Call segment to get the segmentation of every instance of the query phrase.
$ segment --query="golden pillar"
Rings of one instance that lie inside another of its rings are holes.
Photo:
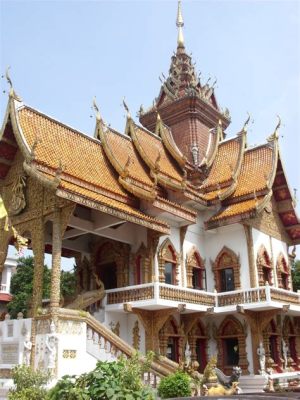
[[[42,306],[43,280],[44,266],[44,251],[45,247],[44,236],[44,222],[42,218],[37,220],[31,233],[32,245],[32,249],[34,256],[34,269],[33,286],[32,303],[30,313],[30,317],[36,317],[38,310],[38,308]]]
[[[54,214],[53,222],[52,253],[52,263],[51,280],[50,303],[50,308],[52,312],[59,307],[60,299],[60,289],[61,267],[61,256],[62,240],[61,217],[61,210],[57,209]]]

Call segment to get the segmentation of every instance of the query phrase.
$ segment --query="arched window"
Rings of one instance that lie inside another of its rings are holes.
[[[284,256],[281,252],[277,258],[276,269],[277,271],[278,287],[283,289],[290,290],[290,273],[288,265]]]
[[[226,374],[231,374],[233,366],[241,366],[243,373],[248,373],[248,364],[246,349],[246,334],[245,329],[241,322],[232,316],[227,316],[224,320],[217,331],[216,340],[217,338],[218,354],[218,365],[221,370]]]
[[[207,363],[208,358],[207,356],[208,338],[206,330],[200,319],[198,317],[193,325],[191,329],[188,333],[188,341],[191,349],[191,353],[192,361],[197,361],[199,365],[198,372],[203,373]]]
[[[263,286],[268,282],[269,286],[273,284],[272,263],[271,258],[270,258],[268,253],[264,246],[262,245],[259,250],[258,252],[257,261],[257,267],[259,283],[259,286]]]
[[[213,269],[216,286],[216,291],[221,292],[232,291],[240,289],[240,266],[239,257],[230,249],[225,246],[220,252],[217,257],[215,262],[212,263],[212,269]]]
[[[165,356],[173,361],[178,362],[181,358],[183,340],[183,336],[180,334],[178,325],[176,321],[172,316],[166,322],[162,328],[159,333],[160,347],[160,351],[163,356]]]
[[[207,290],[206,281],[206,277],[205,262],[201,257],[198,251],[193,246],[192,249],[188,252],[186,260],[187,282],[187,287],[202,290]]]
[[[158,253],[159,259],[159,278],[160,282],[163,282],[168,284],[177,285],[178,283],[178,264],[179,256],[169,239],[166,239],[162,244]]]
[[[143,242],[136,253],[132,255],[132,266],[131,266],[133,274],[133,279],[134,285],[137,285],[145,283],[152,281],[151,280],[152,275],[150,269],[150,265],[149,252]]]

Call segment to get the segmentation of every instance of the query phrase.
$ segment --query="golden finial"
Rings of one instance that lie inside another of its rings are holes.
[[[128,107],[125,101],[125,96],[123,99],[123,105],[127,113],[127,118],[131,118],[131,115]]]
[[[184,47],[184,42],[183,29],[184,24],[181,7],[181,0],[178,0],[178,7],[177,16],[176,25],[178,28],[178,36],[177,43],[178,47]]]
[[[99,121],[101,121],[101,116],[98,106],[96,102],[96,96],[94,96],[93,101],[93,107],[95,111],[96,120]]]
[[[13,86],[12,81],[9,75],[9,71],[11,67],[9,66],[8,66],[5,73],[6,79],[10,87],[9,94],[9,96],[18,101],[21,102],[22,100],[15,92]]]

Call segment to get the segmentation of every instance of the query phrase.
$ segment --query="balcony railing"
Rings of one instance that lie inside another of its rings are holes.
[[[153,301],[165,300],[183,303],[196,304],[212,307],[215,305],[215,294],[198,290],[178,287],[176,286],[157,282],[155,283],[145,284],[115,289],[107,290],[107,304],[110,305],[131,302],[140,301],[155,300]]]
[[[234,305],[241,304],[247,304],[254,303],[263,302],[267,301],[268,295],[268,290],[266,290],[266,286],[246,290],[242,290],[216,293],[216,306],[219,307]]]
[[[0,292],[5,293],[9,293],[8,289],[8,285],[4,284],[0,284]]]
[[[107,305],[113,305],[140,301],[147,302],[152,300],[157,303],[166,300],[180,303],[193,304],[210,307],[221,307],[252,304],[257,303],[265,303],[276,302],[295,305],[300,305],[300,294],[282,289],[272,287],[268,285],[249,289],[218,293],[207,292],[200,290],[185,288],[167,284],[156,282],[154,283],[144,284],[114,289],[107,290]]]
[[[246,304],[266,302],[278,302],[290,304],[299,305],[300,307],[300,294],[283,289],[275,288],[271,286],[267,285],[268,286],[263,286],[246,290],[217,293],[216,296],[216,306],[220,307],[240,304]]]

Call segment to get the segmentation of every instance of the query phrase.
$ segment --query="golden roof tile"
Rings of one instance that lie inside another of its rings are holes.
[[[121,176],[128,176],[135,180],[140,182],[148,187],[149,190],[153,189],[154,183],[150,176],[150,172],[148,167],[143,162],[134,146],[130,137],[122,135],[115,131],[109,128],[108,127],[101,137],[103,146],[107,156],[112,163],[114,167]]]
[[[156,173],[159,181],[162,176],[161,183],[164,185],[176,185],[179,187],[183,184],[184,180],[183,175],[179,172],[179,168],[168,153],[160,137],[133,123],[133,128],[131,131],[133,141],[140,155],[152,171]]]
[[[172,134],[170,128],[162,122],[160,118],[158,118],[157,124],[156,131],[159,132],[163,142],[167,149],[171,155],[178,163],[183,169],[187,161],[186,157],[183,154],[176,144]]]
[[[89,207],[99,209],[99,210],[126,220],[129,222],[136,223],[164,233],[169,233],[169,226],[164,222],[156,218],[149,216],[133,207],[129,204],[108,197],[102,194],[101,195],[95,186],[93,189],[81,186],[81,185],[68,181],[68,177],[62,174],[57,191],[57,195],[72,201],[77,202]],[[55,173],[49,173],[44,171],[42,166],[35,163],[35,165],[38,169],[40,174],[44,177],[52,180]],[[98,204],[101,208],[97,207]]]
[[[276,169],[276,165],[274,165],[276,157],[274,147],[266,144],[254,148],[248,149],[245,152],[236,188],[231,198],[239,197],[266,189],[273,173]]]
[[[243,142],[240,135],[236,137],[225,141],[224,141],[219,144],[217,153],[215,157],[207,178],[203,182],[200,189],[206,192],[216,189],[215,186],[226,182],[230,183],[234,174],[237,170],[242,157],[243,149]]]
[[[261,196],[261,197],[249,199],[250,200],[243,201],[233,204],[231,204],[221,208],[221,210],[211,217],[206,223],[207,227],[212,227],[216,221],[225,220],[237,216],[241,217],[241,216],[246,214],[247,219],[251,213],[255,212],[256,210],[262,203],[265,199],[265,196]]]
[[[21,129],[30,148],[32,148],[36,141],[35,156],[36,161],[56,170],[61,162],[64,168],[64,173],[101,188],[127,199],[129,194],[122,187],[118,181],[117,175],[111,166],[104,153],[104,150],[99,142],[41,113],[26,106],[22,108],[18,111],[18,118]]]

